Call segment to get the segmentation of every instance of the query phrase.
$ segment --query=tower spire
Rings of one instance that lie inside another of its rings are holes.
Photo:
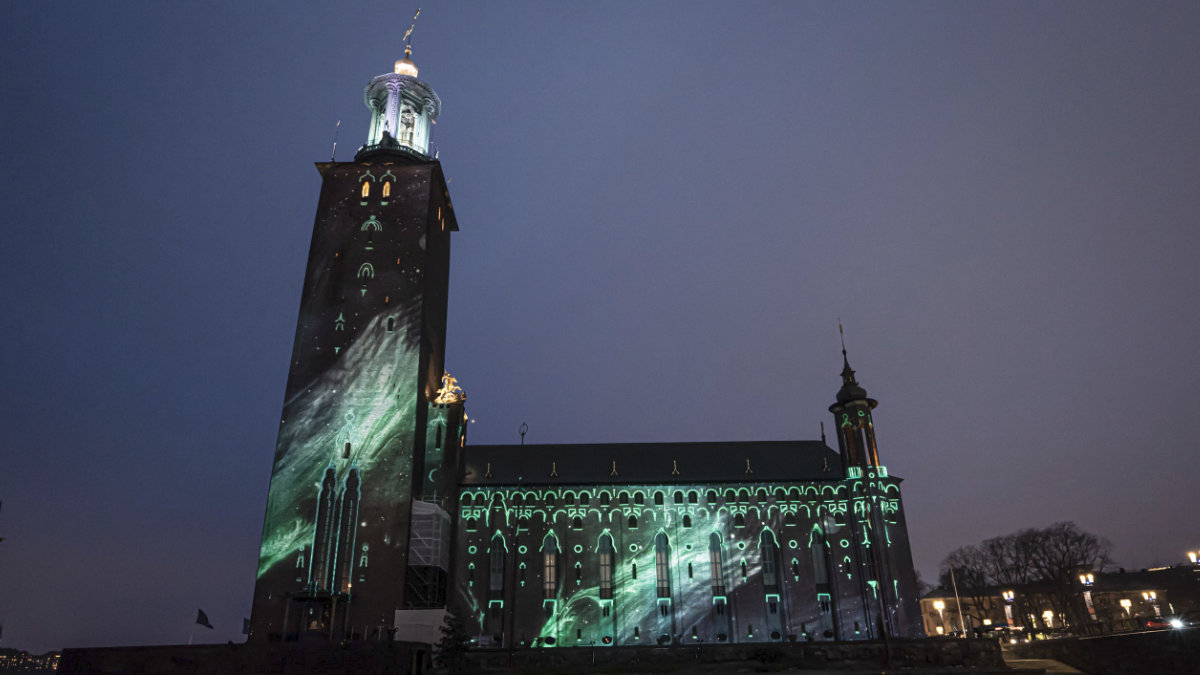
[[[841,349],[843,356],[844,366],[841,374],[844,386],[857,384],[855,377],[855,372],[850,366],[848,362],[847,350],[845,345],[843,325],[839,319],[838,325],[841,342]]]
[[[356,154],[355,162],[369,155],[382,152],[394,155],[408,155],[424,161],[431,157],[430,142],[432,128],[440,112],[441,101],[429,85],[417,79],[419,71],[412,59],[411,37],[421,10],[418,9],[402,39],[405,45],[404,57],[395,62],[393,72],[375,77],[368,84],[364,94],[364,102],[372,114],[367,141]]]

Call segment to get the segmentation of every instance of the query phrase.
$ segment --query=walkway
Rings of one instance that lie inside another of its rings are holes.
[[[1043,670],[1048,674],[1075,674],[1086,675],[1081,671],[1059,661],[1050,659],[1025,659],[1019,657],[1002,644],[1002,656],[1006,665],[1015,669]]]

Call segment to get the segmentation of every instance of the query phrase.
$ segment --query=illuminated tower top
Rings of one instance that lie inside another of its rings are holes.
[[[424,159],[430,158],[430,131],[440,112],[441,101],[429,85],[417,79],[418,68],[411,59],[412,49],[410,43],[405,50],[405,57],[395,62],[394,72],[377,76],[368,83],[364,93],[365,104],[372,113],[367,143],[358,150],[356,161],[367,155],[382,152],[409,154]]]

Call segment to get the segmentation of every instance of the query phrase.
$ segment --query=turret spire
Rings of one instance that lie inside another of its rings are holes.
[[[841,341],[841,350],[843,355],[844,365],[841,375],[843,380],[843,385],[848,385],[857,384],[855,377],[855,371],[849,366],[844,337],[844,330],[842,324],[839,319],[838,329]]]
[[[421,159],[430,159],[430,137],[433,125],[440,112],[440,100],[429,85],[417,79],[418,70],[412,59],[411,37],[415,27],[415,22],[420,13],[418,9],[410,26],[404,34],[405,57],[395,62],[394,71],[374,78],[369,82],[364,94],[364,101],[372,116],[367,141],[356,155],[356,161],[376,152],[405,154]]]

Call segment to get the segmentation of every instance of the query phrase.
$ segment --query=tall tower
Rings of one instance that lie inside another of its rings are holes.
[[[442,106],[435,92],[420,79],[409,48],[392,72],[373,78],[365,89],[365,103],[371,114],[369,137],[351,162],[317,162],[322,180],[272,471],[249,635],[253,641],[283,641],[321,636],[327,639],[388,639],[399,609],[434,606],[444,599],[449,531],[443,532],[451,497],[461,455],[463,414],[461,398],[442,385],[451,232],[458,229],[441,165],[429,150],[430,129]]]
[[[859,573],[851,578],[860,585],[857,596],[862,603],[861,611],[867,619],[866,636],[876,639],[891,637],[911,638],[923,635],[916,582],[903,512],[900,506],[900,479],[890,476],[886,467],[880,464],[872,413],[878,404],[857,381],[843,344],[842,386],[829,410],[834,415],[837,440],[852,506],[848,542],[852,542],[860,566]]]

